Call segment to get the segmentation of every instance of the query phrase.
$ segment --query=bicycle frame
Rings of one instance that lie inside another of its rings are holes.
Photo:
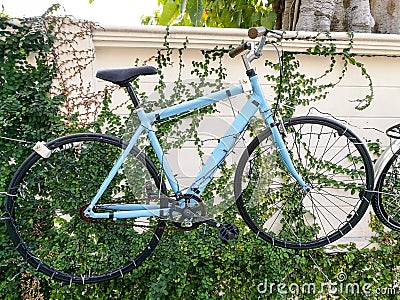
[[[114,212],[97,213],[92,210],[127,157],[142,133],[145,132],[156,154],[165,175],[173,191],[177,197],[183,194],[169,164],[154,131],[152,124],[156,121],[164,119],[197,109],[228,98],[234,96],[245,93],[243,85],[241,84],[236,86],[163,109],[147,113],[142,108],[136,109],[141,124],[130,140],[128,145],[121,155],[104,181],[89,206],[85,210],[84,214],[93,218],[111,218],[115,219],[124,218],[133,218],[157,216],[167,216],[170,212],[170,208],[162,208],[158,205],[134,204],[100,204],[96,207],[104,207],[117,210]],[[241,134],[246,128],[253,116],[259,111],[264,117],[266,125],[270,128],[273,140],[283,163],[292,175],[306,191],[310,190],[296,171],[293,165],[280,133],[271,115],[269,107],[265,98],[259,82],[258,76],[256,75],[250,78],[252,93],[224,136],[220,138],[219,142],[189,188],[186,194],[191,194],[199,198],[200,196],[227,155],[234,146]],[[193,205],[195,200],[191,200]]]

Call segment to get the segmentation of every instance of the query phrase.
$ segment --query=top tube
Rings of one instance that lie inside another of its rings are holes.
[[[156,120],[160,120],[183,113],[203,107],[240,94],[244,92],[242,85],[238,85],[220,91],[214,92],[208,95],[204,96],[178,104],[162,109],[152,112],[146,114],[150,123],[154,122]]]

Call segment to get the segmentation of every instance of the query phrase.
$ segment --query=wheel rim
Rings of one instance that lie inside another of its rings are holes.
[[[368,191],[372,189],[372,165],[364,146],[349,130],[334,122],[321,121],[321,119],[309,117],[293,119],[286,123],[288,134],[285,141],[296,169],[311,188],[311,192],[305,192],[283,167],[276,151],[269,137],[270,130],[261,134],[248,146],[248,152],[243,155],[238,166],[239,173],[235,178],[235,191],[238,207],[245,221],[258,236],[276,245],[288,248],[303,249],[320,247],[336,240],[352,229],[366,211],[371,195]]]
[[[13,196],[7,197],[6,208],[12,217],[7,223],[10,235],[18,250],[28,262],[45,274],[64,281],[86,283],[107,280],[123,274],[136,267],[152,252],[162,235],[164,222],[157,219],[151,220],[140,220],[146,224],[157,228],[136,226],[130,228],[85,222],[80,218],[79,211],[94,195],[113,164],[114,160],[121,152],[122,143],[118,139],[96,134],[74,135],[49,145],[49,149],[59,149],[46,160],[35,154],[28,158],[11,183],[9,191]],[[134,197],[134,188],[129,184],[123,169],[111,183],[109,190],[100,201],[118,202],[121,196]],[[138,160],[148,174],[146,180],[158,180],[144,166],[143,161]]]

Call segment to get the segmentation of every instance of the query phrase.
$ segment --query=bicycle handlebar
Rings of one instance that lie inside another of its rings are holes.
[[[248,36],[252,39],[254,39],[258,37],[265,37],[261,40],[263,44],[262,46],[260,43],[259,47],[258,52],[261,52],[262,48],[264,45],[266,37],[269,34],[277,38],[282,38],[282,34],[271,30],[263,26],[258,26],[260,27],[253,27],[248,30]],[[229,55],[232,59],[233,58],[240,54],[244,51],[253,48],[248,44],[251,43],[255,43],[253,42],[246,42],[229,51]]]
[[[248,30],[248,36],[252,39],[270,34],[278,38],[282,38],[282,34],[271,30],[263,26],[258,26],[260,27],[253,27]]]
[[[248,49],[247,44],[245,43],[243,44],[242,44],[233,49],[234,50],[229,51],[229,55],[232,59],[233,58],[240,54],[247,49]]]
[[[267,31],[268,29],[262,26],[258,27],[253,27],[248,30],[248,34],[249,38],[254,39],[261,36],[265,35],[268,31]]]

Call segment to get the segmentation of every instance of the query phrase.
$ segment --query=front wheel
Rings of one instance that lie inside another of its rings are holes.
[[[8,195],[5,202],[5,211],[8,216],[7,223],[8,232],[16,248],[26,261],[39,271],[55,279],[68,282],[91,283],[109,280],[125,273],[140,265],[152,252],[161,238],[165,225],[165,221],[155,217],[121,220],[91,220],[84,217],[83,212],[95,194],[125,146],[121,139],[101,134],[88,133],[72,135],[57,139],[47,144],[51,152],[50,158],[44,158],[35,152],[29,156],[16,172],[8,188]],[[109,204],[151,202],[159,205],[158,190],[165,194],[165,187],[152,162],[138,149],[134,148],[98,203]]]
[[[270,129],[266,130],[257,136],[249,145],[239,161],[235,177],[235,190],[236,204],[244,220],[257,236],[277,246],[294,249],[310,249],[324,246],[340,238],[352,229],[360,220],[364,214],[372,197],[373,181],[373,168],[369,155],[362,142],[346,127],[334,121],[318,117],[300,117],[288,120],[284,123],[287,133],[284,137],[284,141],[295,168],[311,190],[305,191],[282,164],[278,150],[273,143]]]

